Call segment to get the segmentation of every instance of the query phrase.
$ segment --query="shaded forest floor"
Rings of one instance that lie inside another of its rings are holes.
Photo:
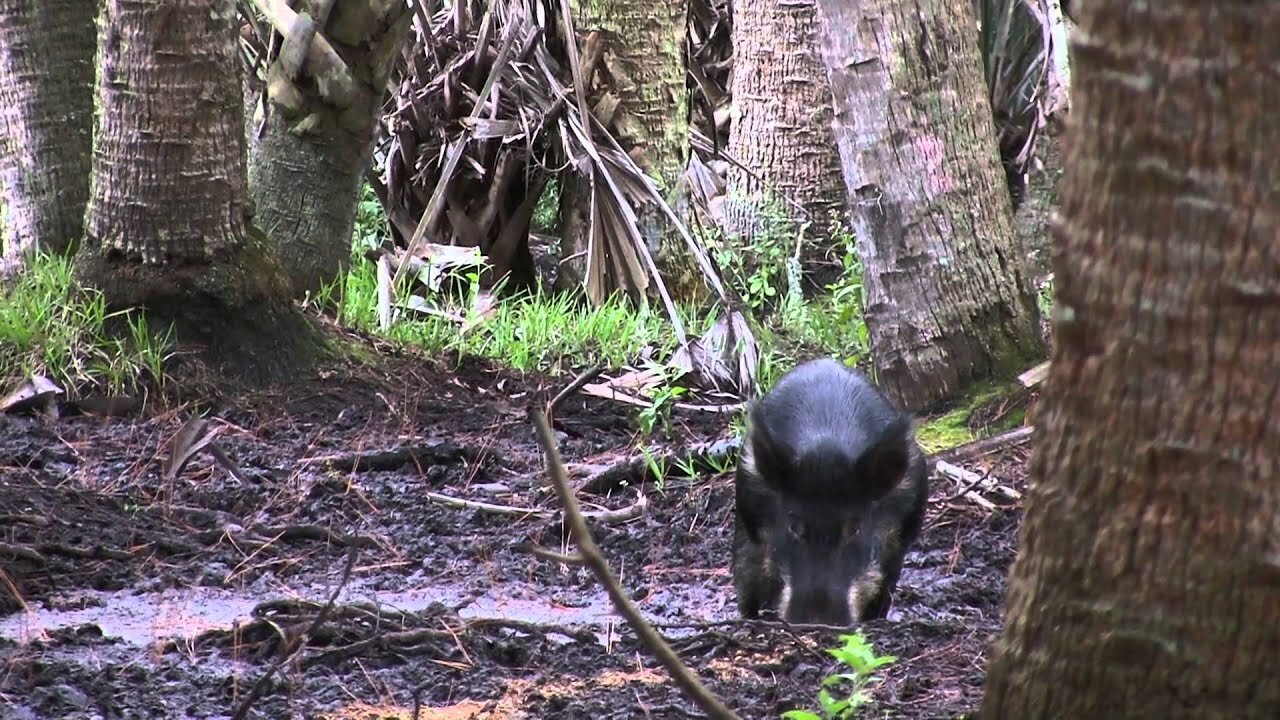
[[[520,375],[474,363],[433,366],[418,359],[388,356],[381,380],[364,371],[325,372],[275,392],[241,398],[208,414],[217,445],[240,470],[239,479],[207,451],[200,452],[171,480],[165,473],[170,443],[191,414],[178,410],[145,419],[0,417],[0,715],[16,718],[228,718],[293,639],[309,631],[310,643],[269,681],[247,717],[378,718],[421,718],[676,718],[700,715],[620,620],[588,570],[534,557],[519,546],[531,543],[563,552],[562,529],[525,408],[543,404],[569,381]],[[592,523],[598,540],[630,594],[711,687],[745,718],[777,718],[784,710],[812,706],[820,680],[836,667],[823,649],[837,644],[836,635],[737,621],[728,567],[732,526],[732,475],[725,473],[580,497],[588,510],[633,510],[642,489],[649,504],[631,520]],[[925,532],[910,555],[890,618],[863,627],[878,651],[899,656],[876,692],[877,712],[896,718],[956,718],[977,713],[988,643],[997,629],[1021,509],[1013,505],[987,509],[961,497],[953,481],[934,478]],[[729,416],[676,410],[666,437],[640,438],[631,406],[577,394],[563,403],[554,415],[564,460],[572,466],[607,466],[646,447],[659,450],[730,437]],[[969,466],[1022,490],[1027,451],[1018,448]],[[543,513],[449,506],[428,493]]]

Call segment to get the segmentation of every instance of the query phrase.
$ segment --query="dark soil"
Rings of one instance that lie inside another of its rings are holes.
[[[217,445],[239,469],[239,479],[206,448],[170,480],[164,472],[171,442],[190,415],[178,410],[145,419],[0,417],[0,716],[19,718],[227,718],[304,633],[311,641],[264,684],[247,718],[409,718],[418,707],[422,718],[673,718],[702,716],[616,615],[588,570],[531,556],[523,545],[570,552],[556,515],[532,517],[440,505],[428,493],[515,507],[557,510],[525,408],[540,406],[571,379],[522,376],[471,362],[457,368],[389,356],[378,380],[355,370],[321,373],[281,391],[240,399],[207,415]],[[713,690],[745,718],[776,718],[787,709],[812,706],[820,680],[836,667],[823,649],[837,644],[836,633],[737,621],[728,567],[732,517],[731,475],[724,473],[643,486],[649,505],[629,523],[593,523],[593,532],[630,595]],[[896,718],[954,718],[977,713],[988,644],[997,629],[1020,511],[1017,507],[984,508],[959,495],[955,482],[936,477],[925,532],[909,557],[890,618],[863,627],[878,651],[899,656],[874,694],[877,713]],[[563,457],[580,475],[637,454],[638,448],[673,449],[730,436],[729,416],[676,410],[667,437],[641,439],[630,406],[577,394],[554,414]],[[1026,460],[1020,450],[972,467],[1021,490]],[[579,496],[588,511],[634,506],[642,486],[634,481],[605,496]],[[352,469],[352,454],[368,464]]]

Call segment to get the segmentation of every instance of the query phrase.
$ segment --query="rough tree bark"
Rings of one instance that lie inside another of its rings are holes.
[[[1280,487],[1275,480],[1280,451],[1280,353],[1280,291],[1275,258],[1280,257],[1280,160],[1272,150],[1280,141],[1280,89],[1273,72],[1280,63],[1280,5],[1229,0],[1212,3],[1172,0],[1153,4],[1092,0],[1079,8],[1081,32],[1075,35],[1073,97],[1060,223],[1055,226],[1056,347],[1046,388],[1018,557],[1012,568],[1004,628],[989,668],[982,718],[1196,718],[1280,718]]]
[[[675,191],[687,164],[689,99],[684,58],[687,2],[680,0],[573,0],[574,28],[580,39],[597,32],[603,52],[596,58],[584,51],[583,64],[592,63],[585,80],[592,109],[608,128],[612,125],[622,144],[657,184],[673,207],[679,205]],[[580,287],[585,277],[589,227],[589,189],[582,180],[568,175],[561,189],[561,257],[572,258],[561,264],[558,287]],[[640,223],[672,295],[687,298],[697,295],[702,287],[697,271],[678,235],[669,231],[666,219],[655,209],[640,209]]]
[[[0,253],[0,276],[16,271],[37,247],[59,253],[72,249],[80,242],[88,193],[92,133],[96,3],[92,0],[0,0],[0,185],[4,187],[5,232]]]
[[[92,190],[85,222],[85,243],[79,258],[81,279],[101,290],[112,307],[144,307],[153,324],[173,322],[177,341],[202,345],[218,370],[252,380],[271,380],[307,363],[318,334],[289,301],[287,282],[266,252],[264,239],[250,223],[242,97],[238,71],[235,0],[108,0],[104,3],[97,91],[101,108],[96,129]]]
[[[1042,353],[1034,290],[1011,225],[1011,204],[998,154],[995,133],[974,32],[975,20],[970,3],[941,0],[817,0],[823,27],[821,50],[834,98],[834,126],[858,249],[865,270],[866,318],[871,332],[872,358],[880,382],[892,399],[914,410],[924,410],[949,397],[970,381],[1013,374]]]
[[[403,0],[350,0],[300,3],[296,16],[274,0],[271,22],[288,37],[269,68],[267,85],[270,101],[261,138],[250,146],[251,188],[259,226],[268,234],[298,296],[316,291],[345,272],[349,260],[359,191],[370,163],[374,130],[388,78],[411,24],[409,5]],[[329,8],[327,17],[318,16],[317,7]]]
[[[726,229],[741,240],[745,250],[761,230],[761,205],[791,199],[804,209],[783,202],[781,209],[797,222],[811,222],[805,234],[806,246],[801,249],[801,261],[807,275],[821,287],[838,276],[842,266],[839,258],[830,258],[830,223],[835,212],[842,223],[847,201],[840,173],[840,162],[831,128],[832,112],[831,96],[825,70],[817,49],[819,27],[814,0],[780,3],[775,0],[738,0],[733,3],[733,121],[728,147],[728,153],[753,171],[750,173],[731,165],[724,215]]]

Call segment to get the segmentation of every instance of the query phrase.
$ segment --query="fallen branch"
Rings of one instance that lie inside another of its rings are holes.
[[[517,552],[527,553],[539,558],[568,565],[582,566],[586,562],[580,554],[567,554],[554,551],[529,543],[522,543],[511,547],[511,549]]]
[[[1014,489],[998,483],[995,479],[989,477],[943,461],[938,461],[934,467],[935,472],[964,486],[981,488],[985,492],[998,494],[1015,501],[1021,500],[1022,494]],[[973,490],[961,490],[964,497],[988,509],[995,509],[996,505]]]
[[[645,646],[649,648],[690,698],[710,717],[722,720],[737,720],[738,716],[703,685],[697,676],[688,668],[665,640],[644,618],[621,587],[592,536],[568,480],[564,466],[560,459],[553,432],[545,416],[532,408],[530,414],[546,458],[548,473],[563,505],[568,525],[586,564],[605,588],[618,612],[627,620]]]
[[[470,500],[428,491],[423,495],[428,499],[438,504],[457,509],[465,509],[479,511],[502,516],[519,517],[532,517],[542,519],[551,517],[554,511],[538,508],[502,505],[480,501]]]
[[[309,524],[303,525],[271,526],[255,526],[250,530],[255,534],[269,538],[271,542],[295,540],[310,540],[348,547],[367,548],[378,548],[377,540],[368,536],[356,534],[348,534],[317,525]]]
[[[546,624],[506,618],[477,618],[466,623],[467,629],[478,628],[482,629],[490,627],[516,630],[528,633],[541,635],[556,634],[573,639],[579,642],[593,644],[598,641],[593,631],[583,628],[572,628],[555,624]]]
[[[1024,426],[991,437],[978,440],[939,452],[930,457],[930,461],[941,461],[951,463],[960,463],[1010,448],[1028,443],[1032,438],[1034,427],[1030,426]]]
[[[43,555],[34,549],[24,545],[20,545],[5,543],[0,543],[0,554],[14,558],[26,560],[41,565],[46,565],[48,561]]]
[[[375,548],[379,546],[377,540],[371,537],[362,535],[351,535],[313,524],[274,526],[256,525],[240,531],[235,530],[235,526],[224,526],[218,529],[198,533],[197,537],[206,544],[213,544],[225,537],[230,538],[238,544],[257,546],[263,546],[281,541],[310,540],[346,547]]]
[[[41,527],[48,527],[53,523],[46,517],[41,515],[23,514],[0,514],[0,527],[10,527],[16,524],[24,524],[33,525]]]
[[[444,631],[429,629],[416,629],[390,632],[380,632],[370,637],[314,654],[302,660],[300,665],[304,668],[331,661],[342,660],[357,656],[372,648],[382,649],[393,648],[403,652],[410,652],[413,648],[426,642],[448,640],[452,639],[452,635]]]
[[[1032,388],[1044,381],[1047,378],[1050,366],[1050,361],[1046,361],[1034,367],[1029,369],[1018,376],[1018,381],[1028,388]]]
[[[951,496],[939,500],[940,504],[948,504],[962,498],[968,498],[972,500],[976,497],[978,502],[988,509],[994,509],[995,506],[972,492],[986,477],[986,473],[973,479],[972,481],[965,485],[957,492]]]
[[[644,408],[648,408],[654,405],[653,401],[625,392],[608,383],[595,384],[587,383],[583,387],[583,391],[594,396],[621,402]],[[673,402],[669,405],[675,409],[698,412],[705,412],[726,414],[736,412],[744,408],[746,404],[742,402],[708,405],[680,402]]]
[[[191,506],[174,504],[148,505],[145,511],[157,511],[178,513],[190,515],[200,519],[212,525],[243,525],[240,518],[228,512],[214,509],[202,508]]]
[[[129,560],[135,557],[134,553],[100,546],[86,547],[76,546],[58,542],[40,544],[39,551],[47,556],[55,554],[83,559],[100,559]]]

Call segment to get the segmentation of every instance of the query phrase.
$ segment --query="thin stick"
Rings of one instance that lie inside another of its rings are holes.
[[[548,417],[553,417],[557,408],[561,404],[569,397],[580,390],[586,385],[594,380],[603,372],[603,368],[599,367],[594,367],[586,370],[575,378],[570,384],[559,392],[548,404],[545,413]]]
[[[984,438],[936,453],[929,458],[931,462],[942,461],[953,463],[958,463],[1006,449],[1027,443],[1032,439],[1034,428],[1029,426],[1023,426],[988,438]]]
[[[544,414],[531,407],[530,414],[540,443],[545,453],[548,472],[564,507],[566,519],[584,561],[605,588],[617,610],[629,623],[645,646],[649,648],[690,698],[710,717],[720,720],[738,720],[739,716],[730,709],[715,695],[708,690],[655,629],[646,621],[621,587],[593,538],[581,513],[556,446],[553,432]]]

